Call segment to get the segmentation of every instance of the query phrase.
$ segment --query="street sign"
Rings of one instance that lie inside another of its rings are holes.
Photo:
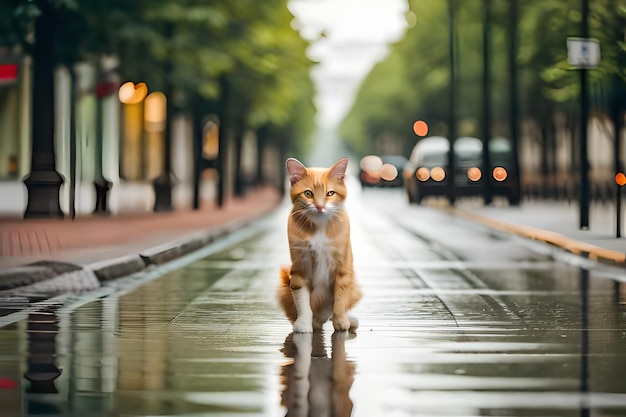
[[[598,39],[588,38],[583,38],[571,37],[567,39],[568,63],[577,68],[596,68],[600,62],[600,45]]]

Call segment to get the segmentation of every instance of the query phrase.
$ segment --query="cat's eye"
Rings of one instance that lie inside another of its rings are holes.
[[[328,191],[327,194],[328,197],[332,196],[336,193],[333,191]]]
[[[305,190],[304,192],[304,196],[308,198],[314,197],[313,196],[313,192],[310,190]]]

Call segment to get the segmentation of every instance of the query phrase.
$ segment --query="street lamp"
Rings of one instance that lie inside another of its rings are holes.
[[[581,132],[580,141],[580,213],[579,229],[584,230],[589,230],[589,199],[590,197],[588,152],[588,116],[589,112],[588,89],[588,77],[587,70],[584,66],[580,68],[580,103],[581,107],[580,114],[580,128]],[[589,6],[589,0],[582,0],[581,9],[581,24],[582,36],[585,40],[589,38],[589,28],[588,24]]]
[[[456,19],[455,14],[456,4],[456,0],[448,0],[448,18],[449,40],[448,46],[449,48],[449,96],[448,133],[449,137],[448,166],[451,178],[454,178],[455,166],[454,145],[456,138],[456,95],[455,72],[455,31]],[[454,204],[455,200],[455,185],[453,179],[448,182],[448,196],[450,204]]]
[[[54,80],[55,60],[54,53],[55,29],[56,23],[54,5],[48,1],[38,1],[37,6],[40,10],[40,14],[34,24],[35,42],[33,48],[32,120],[32,136],[31,171],[24,180],[28,193],[28,200],[26,209],[24,213],[24,218],[37,217],[63,217],[64,215],[60,207],[59,190],[65,179],[56,171],[54,136]]]
[[[509,39],[508,58],[509,80],[509,89],[510,129],[512,152],[512,159],[513,165],[512,169],[513,193],[513,201],[518,205],[521,200],[521,189],[519,159],[519,127],[518,84],[518,73],[517,62],[518,40],[518,0],[510,0],[509,5]]]
[[[143,83],[134,84],[133,82],[126,82],[119,88],[118,93],[119,100],[124,104],[138,104],[143,101],[147,94],[147,85]]]
[[[484,168],[487,172],[491,170],[490,152],[491,128],[491,37],[491,0],[483,0],[483,37],[482,41],[483,51],[483,74],[482,85],[483,89],[482,94],[482,132],[483,140],[482,159]],[[484,204],[488,205],[492,203],[492,189],[491,180],[488,176],[483,183],[484,189],[483,188]]]

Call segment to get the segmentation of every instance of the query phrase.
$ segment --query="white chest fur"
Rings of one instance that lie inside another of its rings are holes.
[[[311,278],[315,286],[316,285],[328,285],[330,272],[334,265],[332,254],[333,250],[331,242],[326,233],[325,229],[320,229],[312,236],[309,242],[311,253],[311,268]]]
[[[312,332],[313,312],[311,308],[315,308],[316,324],[321,325],[332,317],[333,296],[331,275],[336,267],[333,255],[334,250],[332,241],[328,237],[324,228],[321,228],[307,240],[299,241],[294,248],[299,252],[298,257],[304,268],[306,278],[310,280],[311,288],[306,286],[293,290],[293,295],[299,317],[294,324],[294,332]]]

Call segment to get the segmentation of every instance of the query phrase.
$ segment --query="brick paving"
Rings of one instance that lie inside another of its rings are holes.
[[[108,259],[112,249],[132,246],[145,249],[170,242],[196,232],[227,224],[242,219],[252,219],[270,211],[280,203],[281,197],[276,189],[268,187],[249,190],[242,198],[231,197],[226,200],[224,206],[220,208],[210,202],[203,202],[200,210],[184,209],[161,213],[123,214],[108,216],[89,216],[73,219],[0,219],[0,270],[10,267],[21,265],[40,259],[61,259],[68,260],[73,254],[77,255],[90,251],[91,258],[98,257],[97,252],[102,248],[102,260]]]

